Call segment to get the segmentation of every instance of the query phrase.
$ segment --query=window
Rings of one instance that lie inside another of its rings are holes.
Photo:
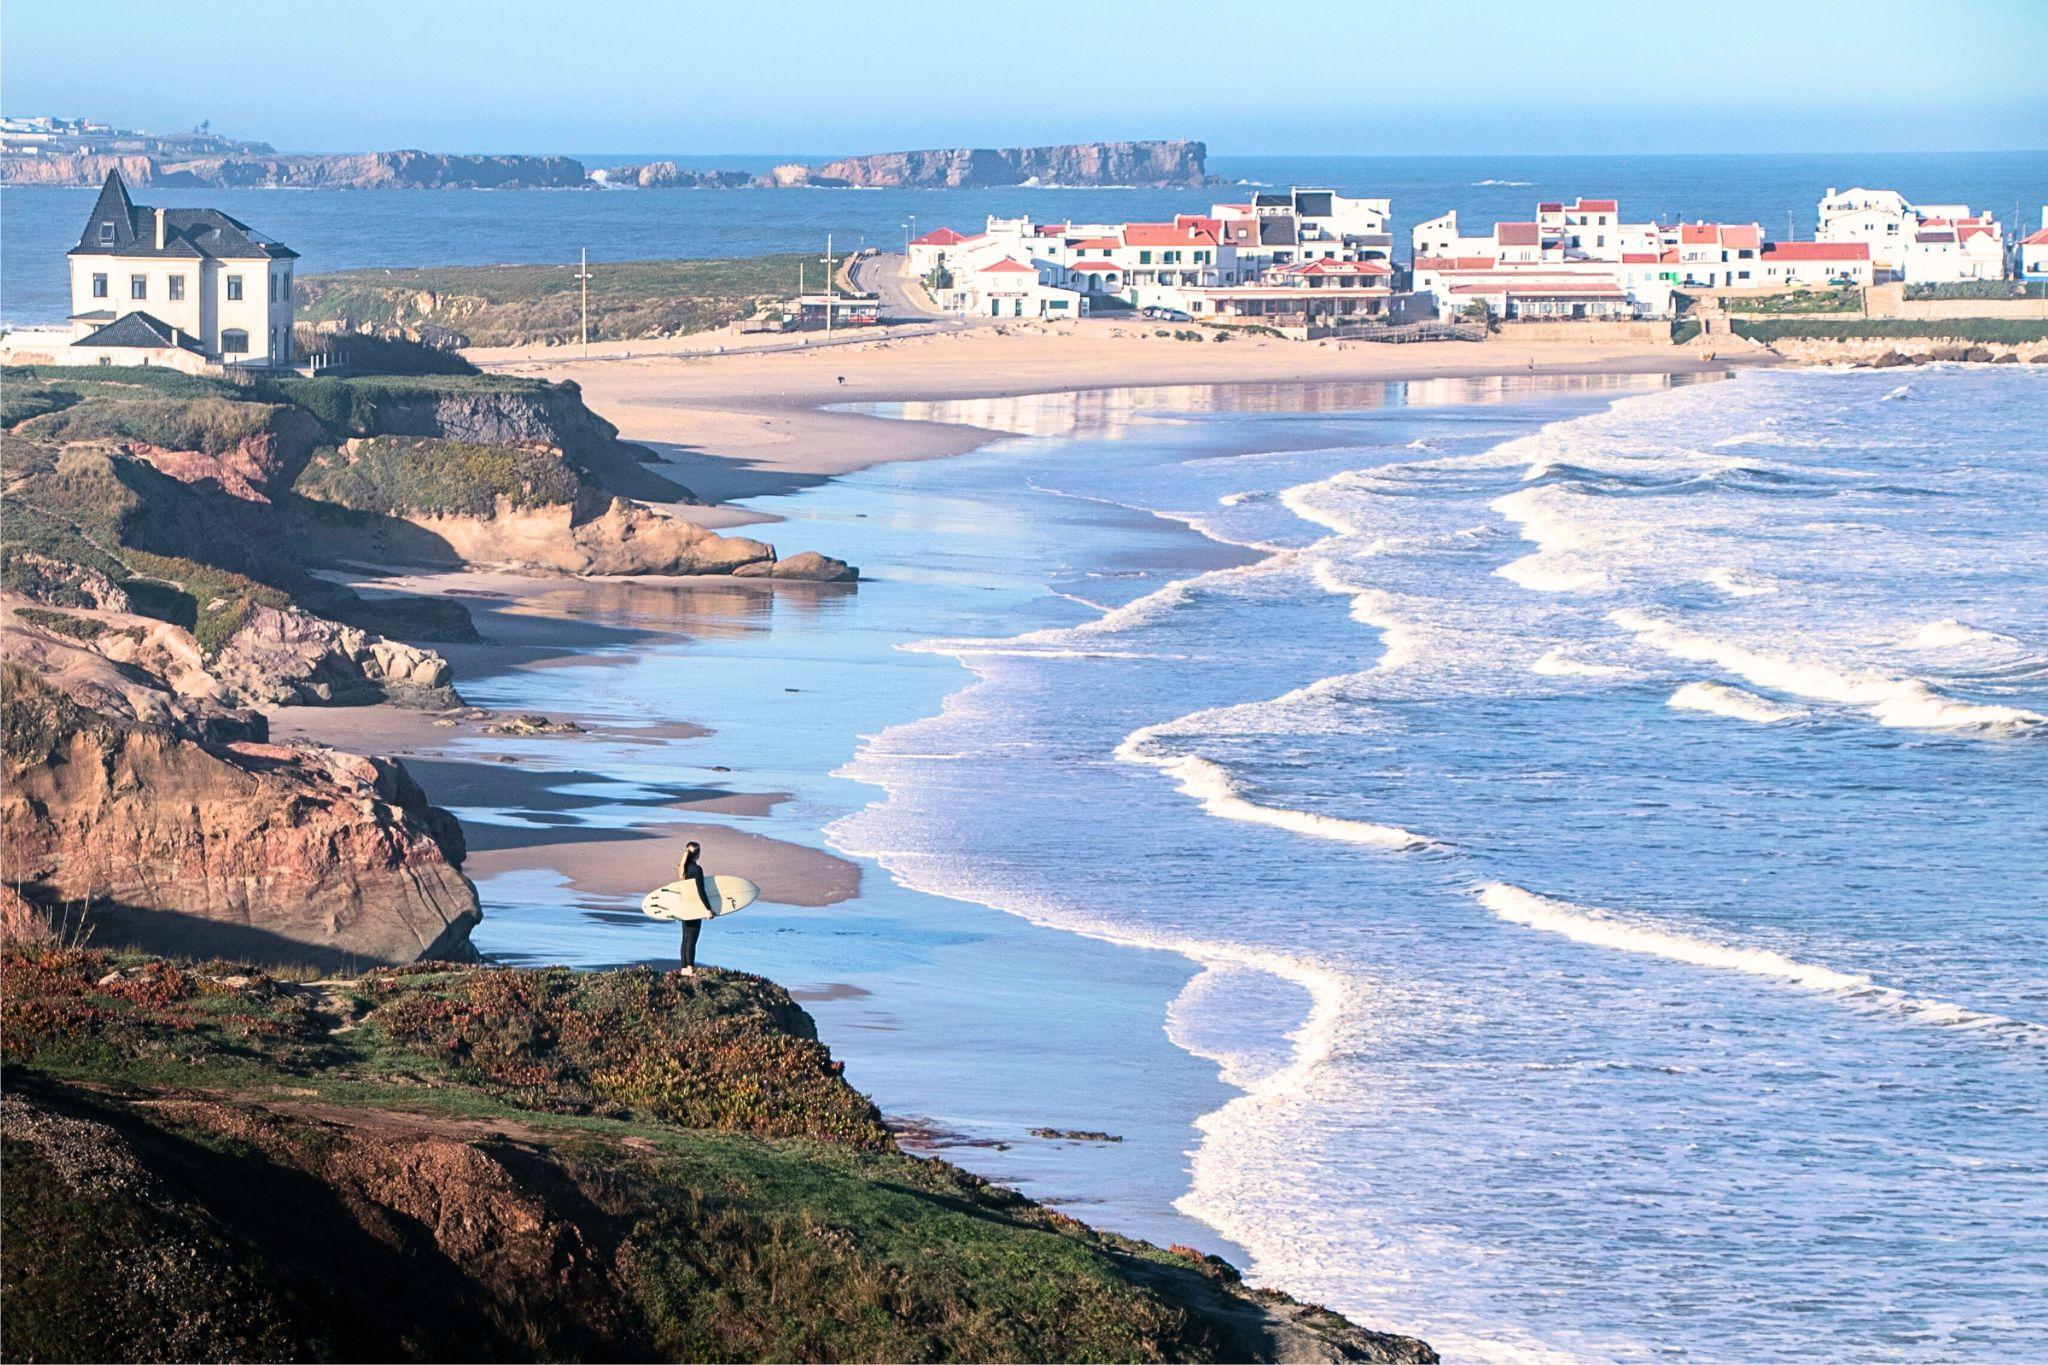
[[[239,301],[243,299],[243,278],[239,275],[228,275],[226,279],[226,298],[231,301]]]
[[[111,220],[104,220],[99,225],[99,243],[104,244],[114,243],[115,235],[114,225]]]
[[[147,298],[147,280],[145,275],[137,274],[130,277],[130,299],[140,300]]]
[[[91,280],[91,293],[94,298],[103,299],[109,297],[108,275],[101,273],[94,273]]]
[[[179,275],[168,276],[168,298],[173,301],[183,300],[185,297],[186,277]]]
[[[1141,250],[1139,254],[1139,264],[1151,264],[1153,252],[1147,250]]]
[[[241,329],[228,329],[221,332],[221,349],[224,354],[245,354],[249,351],[248,333]]]

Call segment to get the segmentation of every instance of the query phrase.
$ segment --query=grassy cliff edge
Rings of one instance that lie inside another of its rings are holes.
[[[88,950],[14,945],[4,955],[4,1302],[9,1356],[20,1359],[111,1358],[437,1359],[554,1358],[726,1359],[1435,1360],[1422,1342],[1365,1331],[1330,1313],[1244,1286],[1220,1260],[1101,1233],[948,1165],[900,1152],[871,1102],[847,1085],[801,1009],[773,983],[740,973],[671,974],[426,966],[297,983],[228,963],[195,965]]]

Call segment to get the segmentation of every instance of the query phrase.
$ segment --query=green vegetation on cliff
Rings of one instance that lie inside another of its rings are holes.
[[[12,1358],[1071,1360],[1435,1359],[1422,1343],[1367,1332],[1325,1312],[1243,1286],[1221,1261],[1103,1234],[945,1164],[900,1153],[870,1102],[846,1085],[803,1012],[775,985],[747,975],[423,967],[297,984],[222,962],[195,967],[89,951],[14,947],[3,956],[6,1180],[0,1261]]]
[[[574,341],[580,337],[581,298],[575,263],[556,265],[453,266],[406,269],[373,269],[300,276],[296,285],[302,322],[341,322],[357,328],[439,329],[458,334],[477,346]],[[635,339],[707,330],[753,314],[760,305],[788,299],[797,292],[800,267],[810,286],[822,284],[822,258],[816,255],[786,254],[742,258],[591,263],[589,298],[592,339]]]
[[[593,491],[564,460],[553,452],[428,438],[381,436],[317,453],[293,488],[302,495],[356,511],[393,515],[417,513],[489,517],[502,500],[515,509],[577,503]]]

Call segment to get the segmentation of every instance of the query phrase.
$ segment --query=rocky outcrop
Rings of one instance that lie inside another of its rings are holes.
[[[563,156],[467,155],[401,150],[342,155],[228,155],[175,159],[146,155],[68,154],[0,157],[0,185],[100,185],[109,171],[119,169],[130,186],[290,188],[574,188],[586,184],[586,170],[580,162]]]
[[[640,165],[623,165],[592,173],[592,178],[610,186],[621,187],[669,189],[674,188],[738,188],[753,183],[754,177],[743,171],[721,170],[691,170],[680,167],[673,161],[663,160]]]
[[[161,698],[162,723],[141,723],[102,711],[58,690],[72,680],[62,669],[45,669],[40,679],[10,662],[0,834],[9,881],[39,906],[81,906],[96,943],[199,958],[232,955],[266,962],[333,966],[348,962],[396,963],[472,955],[467,936],[481,916],[475,889],[459,871],[465,848],[454,818],[429,806],[421,789],[397,762],[242,740],[196,739],[174,698]]]
[[[974,188],[1032,184],[1075,186],[1198,187],[1208,183],[1205,145],[1199,141],[1102,142],[1007,149],[951,149],[888,153],[847,158],[812,168],[779,167],[774,174],[775,183],[900,188]]]
[[[739,577],[768,577],[787,581],[850,582],[858,580],[858,571],[843,561],[812,551],[804,551],[786,558],[764,563],[749,564],[733,571]]]
[[[674,575],[738,573],[754,565],[773,566],[774,550],[763,542],[714,532],[616,498],[601,513],[583,518],[572,504],[519,508],[501,500],[496,515],[485,517],[399,513],[400,518],[428,535],[421,544],[443,548],[446,563],[596,575]]]

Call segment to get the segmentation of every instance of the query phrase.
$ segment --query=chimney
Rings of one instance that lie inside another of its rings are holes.
[[[160,251],[164,249],[166,241],[166,230],[165,209],[158,207],[155,211],[155,248]]]

